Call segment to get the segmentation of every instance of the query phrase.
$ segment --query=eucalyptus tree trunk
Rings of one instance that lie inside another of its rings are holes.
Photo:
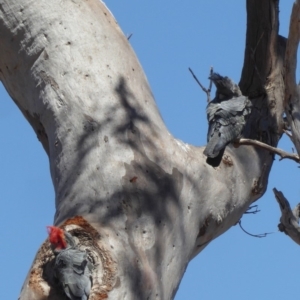
[[[251,146],[227,147],[223,161],[217,169],[207,164],[202,147],[195,147],[177,140],[169,133],[160,116],[144,73],[129,43],[110,12],[103,3],[97,0],[81,1],[49,0],[0,0],[0,78],[6,89],[35,131],[49,157],[50,169],[56,197],[55,224],[73,232],[82,247],[87,250],[94,264],[93,283],[90,299],[173,299],[188,262],[217,237],[236,224],[250,205],[262,196],[266,188],[274,156],[268,151]],[[248,13],[245,58],[240,85],[243,93],[251,98],[254,107],[245,136],[276,147],[282,132],[283,99],[285,88],[283,77],[285,39],[278,36],[278,0],[247,0]],[[66,299],[52,275],[53,255],[47,240],[39,250],[22,288],[20,300]]]

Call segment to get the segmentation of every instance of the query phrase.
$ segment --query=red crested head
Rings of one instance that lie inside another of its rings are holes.
[[[64,249],[67,247],[67,243],[65,237],[64,231],[60,228],[53,226],[47,226],[47,230],[49,235],[49,239],[50,243],[54,246],[54,248],[58,250],[63,249]]]

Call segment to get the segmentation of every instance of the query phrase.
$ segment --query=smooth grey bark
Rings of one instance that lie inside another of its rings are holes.
[[[130,45],[106,6],[97,0],[82,1],[40,0],[0,0],[0,78],[9,94],[32,126],[49,157],[50,169],[56,197],[55,224],[76,232],[83,247],[88,248],[95,261],[94,283],[90,299],[173,299],[188,262],[213,240],[237,223],[250,204],[263,196],[274,157],[268,151],[251,146],[227,147],[221,167],[213,168],[206,164],[202,147],[194,147],[176,139],[168,132],[157,109],[146,78]],[[278,1],[271,0],[265,1],[247,1],[248,21],[244,68],[242,73],[241,86],[243,93],[251,97],[255,108],[251,116],[246,135],[276,147],[282,132],[283,95],[284,89],[282,74],[285,42],[278,35]],[[41,247],[25,282],[20,296],[20,300],[49,299],[65,299],[51,278],[51,254],[49,243],[45,242]]]

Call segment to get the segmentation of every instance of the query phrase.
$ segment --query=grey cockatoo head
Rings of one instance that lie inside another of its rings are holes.
[[[238,85],[233,82],[229,77],[225,76],[221,76],[220,74],[216,73],[212,73],[209,79],[212,80],[216,87],[216,97],[220,100],[226,100],[234,97],[238,97],[242,95],[242,94]]]

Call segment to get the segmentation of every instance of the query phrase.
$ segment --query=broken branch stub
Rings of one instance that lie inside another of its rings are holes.
[[[282,214],[280,218],[280,222],[278,225],[279,231],[283,232],[287,235],[295,242],[299,245],[300,245],[300,228],[298,223],[299,219],[299,212],[300,204],[299,204],[292,210],[288,201],[285,197],[281,191],[279,191],[275,188],[273,188],[273,191],[275,195],[275,197],[278,203]]]

